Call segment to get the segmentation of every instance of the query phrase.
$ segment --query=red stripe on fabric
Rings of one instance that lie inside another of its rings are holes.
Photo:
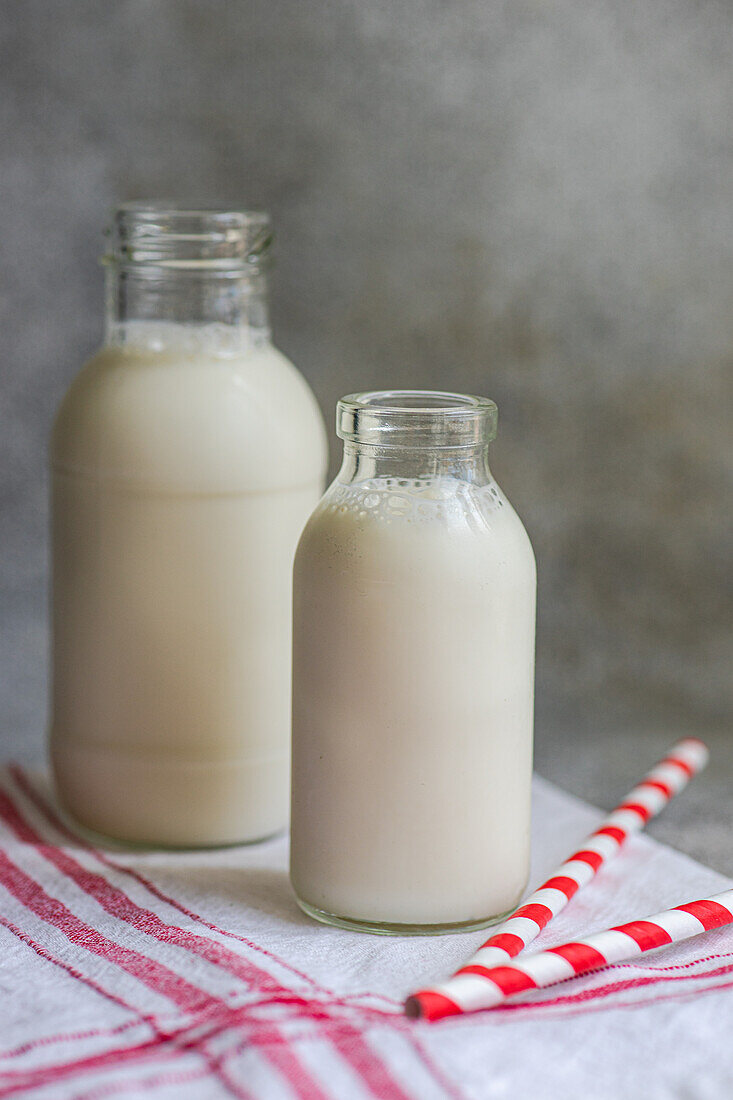
[[[35,952],[40,957],[63,970],[76,980],[104,998],[114,1003],[135,1018],[110,1030],[110,1034],[143,1024],[151,1029],[152,1037],[149,1041],[134,1048],[146,1050],[167,1039],[167,1035],[161,1032],[155,1019],[130,1005],[117,995],[107,990],[69,964],[58,958],[7,919],[0,915],[0,923]],[[39,1072],[45,1076],[50,1070],[53,1080],[56,1080],[58,1066],[44,1067],[35,1071],[35,1077]],[[12,1096],[16,1093],[18,1085],[16,1080],[7,1090],[1,1089],[0,1097]],[[205,1068],[204,1075],[208,1075],[210,1071],[208,1056],[204,1053]],[[117,1050],[112,1050],[111,1057],[116,1060]],[[28,1044],[29,1047],[39,1045],[44,1041],[40,1039],[38,1044]],[[64,1037],[54,1037],[53,1041],[58,1041]],[[72,1063],[72,1068],[76,1073],[76,1063]],[[7,1071],[2,1076],[8,1081]]]
[[[23,819],[9,799],[0,791],[0,815],[9,812],[14,827],[22,831],[24,839],[35,846],[89,894],[91,884],[97,892],[92,895],[113,915],[132,924],[137,928],[167,943],[173,942],[212,962],[264,992],[285,994],[297,1000],[302,1014],[317,1022],[322,1021],[325,1014],[323,1008],[316,1006],[282,986],[270,975],[232,952],[217,942],[162,922],[155,914],[138,906],[126,895],[101,876],[89,871],[61,849],[44,843],[29,823]],[[381,1091],[386,1100],[411,1100],[391,1076],[385,1065],[369,1050],[363,1037],[355,1026],[346,1021],[328,1040],[372,1088]],[[305,1068],[299,1063],[296,1076],[288,1079],[299,1095],[308,1082],[318,1088]],[[210,1002],[219,1000],[203,994]],[[93,855],[97,855],[96,849],[89,849]]]
[[[439,1086],[443,1090],[446,1100],[466,1100],[465,1093],[449,1080],[445,1073],[435,1062],[432,1056],[426,1049],[420,1037],[420,1033],[425,1033],[411,1026],[411,1022],[407,1022],[407,1028],[406,1037],[410,1042],[415,1052],[432,1074]],[[401,1016],[399,1020],[405,1020],[405,1016]]]
[[[209,1071],[206,1067],[202,1069],[182,1069],[177,1073],[173,1070],[164,1070],[162,1074],[155,1074],[135,1083],[135,1087],[141,1090],[152,1089],[162,1085],[187,1085],[189,1081],[196,1081],[208,1076]],[[106,1100],[120,1092],[130,1091],[130,1081],[114,1081],[109,1085],[103,1085],[88,1092],[82,1092],[73,1100]]]
[[[601,1012],[612,1009],[635,1009],[652,1004],[696,998],[716,991],[733,987],[733,982],[717,982],[696,990],[672,990],[666,993],[662,992],[660,995],[633,1000],[614,1000],[612,1005],[594,1004],[580,1006],[578,1009],[566,1011],[562,1015],[573,1016]]]
[[[328,988],[321,985],[313,978],[266,948],[246,937],[227,929],[222,928],[193,911],[165,892],[136,870],[116,861],[101,850],[93,848],[86,840],[70,830],[34,788],[22,770],[16,765],[11,765],[7,769],[22,792],[55,831],[69,839],[75,847],[83,847],[88,854],[98,862],[123,876],[129,877],[140,884],[157,899],[174,908],[183,915],[210,930],[241,943],[258,954],[274,962],[285,970],[304,981],[320,994],[332,998],[340,1005],[362,996],[358,993],[339,998]],[[400,1008],[400,1002],[379,994],[369,995],[384,1001],[392,1009]],[[230,959],[242,959],[222,945],[222,949]],[[256,974],[270,974],[251,964]],[[34,830],[39,843],[43,843],[43,838]],[[286,987],[279,985],[278,989],[290,992]]]
[[[260,1002],[229,1008],[224,1005],[218,1013],[203,1020],[190,1018],[179,1026],[170,1028],[158,1037],[159,1046],[172,1045],[175,1050],[160,1049],[149,1043],[88,1056],[71,1062],[30,1071],[35,1086],[80,1072],[103,1069],[107,1063],[115,1069],[121,1052],[125,1061],[148,1057],[173,1058],[181,1053],[193,1052],[206,1058],[214,1071],[236,1095],[244,1095],[240,1085],[226,1072],[222,1062],[239,1052],[242,1045],[260,1048],[264,1057],[282,1073],[288,1072],[288,1084],[295,1094],[305,1100],[316,1100],[322,1090],[301,1066],[297,1066],[297,1077],[291,1079],[296,1057],[280,1024],[262,1021]],[[395,1092],[386,1068],[370,1064],[366,1069],[370,1094],[381,1097],[393,1097]],[[227,1032],[245,1036],[240,1047],[228,1048],[220,1056],[207,1053],[206,1043]],[[19,1071],[5,1075],[3,1082],[12,1079],[14,1090],[21,1080],[26,1088],[31,1077]],[[409,1025],[399,1016],[388,1020],[400,1030],[408,1030]],[[321,1036],[305,1033],[301,1030],[298,1037],[311,1042]],[[296,1023],[298,1017],[290,1017],[287,1022]],[[342,1021],[335,1021],[339,1027]]]
[[[541,903],[533,903],[522,906],[512,915],[512,919],[520,917],[533,920],[542,930],[553,916],[552,910],[547,906]]]
[[[63,969],[68,970],[69,974],[97,991],[103,996],[120,1003],[122,1008],[129,1009],[128,1005],[112,994],[107,992],[66,964],[50,955],[43,947],[34,943],[29,936],[21,932],[18,928],[6,921],[0,915],[0,922],[8,927],[11,932],[35,950],[37,954]],[[60,1073],[62,1078],[84,1071],[86,1068],[93,1069],[98,1068],[96,1063],[92,1066],[87,1066],[85,1058],[69,1064],[59,1066],[43,1067],[34,1071],[29,1069],[29,1074],[33,1074],[35,1084],[42,1084],[39,1075],[51,1074],[53,1080],[57,1080]],[[458,1098],[458,1094],[439,1072],[416,1041],[414,1035],[408,1032],[405,1037],[416,1049],[417,1056],[423,1059],[428,1070],[446,1090],[446,1095]],[[125,1058],[138,1054],[143,1057],[155,1049],[153,1044],[139,1044],[123,1053]],[[142,1021],[151,1025],[158,1042],[162,1043],[173,1040],[174,1036],[167,1033],[163,1034],[157,1033],[154,1022],[148,1020],[137,1011],[130,1009]],[[9,1091],[0,1090],[0,1097],[13,1096],[19,1087],[20,1077],[15,1075]],[[262,1038],[270,1054],[272,1050],[272,1043],[276,1041],[287,1042],[281,1037],[271,1033]],[[130,1026],[139,1026],[139,1021],[131,1021],[126,1024],[120,1025],[119,1029],[111,1029],[112,1033]],[[118,1052],[111,1052],[112,1064],[119,1063]],[[210,1070],[206,1068],[197,1075],[201,1077],[208,1075]],[[403,1018],[398,1018],[389,1022],[400,1026]],[[60,1041],[67,1036],[54,1036],[54,1041]],[[168,1054],[172,1058],[177,1058],[179,1051]],[[22,1081],[31,1081],[26,1074]],[[256,1005],[251,1005],[251,1009],[256,1013]],[[215,1066],[218,1076],[222,1073]],[[99,1059],[102,1055],[91,1056]],[[96,1096],[97,1092],[89,1094]],[[99,1095],[104,1095],[100,1090]]]
[[[708,930],[720,927],[733,921],[733,913],[720,903],[704,899],[674,907],[675,909],[689,913],[699,920],[707,931]]]
[[[335,1023],[341,1032],[341,1038],[351,1050],[352,1059],[351,1068],[361,1076],[373,1096],[389,1100],[403,1094],[408,1100],[415,1099],[397,1091],[399,1087],[394,1081],[387,1066],[376,1057],[360,1032],[341,1019],[334,1020],[324,1013],[324,1022]],[[258,1013],[260,1006],[253,1003],[232,1011],[226,1025],[230,1029],[236,1028],[243,1029],[245,1024],[251,1024],[258,1029],[252,1034],[245,1033],[244,1045],[254,1042],[266,1049],[269,1057],[274,1042],[278,1042],[278,1047],[289,1049],[289,1040],[284,1036],[277,1037],[272,1027],[264,1033]],[[385,1020],[385,1014],[380,1014],[380,1022],[396,1026],[400,1031],[407,1030],[409,1026],[402,1016],[391,1016]],[[323,1036],[316,1033],[315,1039],[323,1038],[338,1048],[335,1037],[327,1033]],[[301,1031],[301,1036],[313,1042],[314,1035],[307,1035]],[[298,1016],[290,1018],[289,1022],[299,1022]],[[404,1037],[409,1042],[411,1038],[409,1031]]]
[[[593,836],[597,836],[606,835],[617,841],[619,845],[623,844],[627,837],[626,831],[616,826],[604,826],[594,831]]]
[[[274,994],[283,988],[268,974],[231,952],[215,941],[164,922],[153,912],[140,906],[103,876],[86,868],[64,850],[55,846],[43,843],[42,838],[20,814],[4,793],[0,790],[0,815],[20,839],[38,849],[41,855],[98,902],[102,908],[112,916],[163,943],[182,947],[215,965],[220,965],[248,985]],[[186,983],[209,1003],[221,1003],[219,998]]]
[[[16,1097],[18,1089],[36,1088],[72,1078],[79,1073],[100,1071],[109,1067],[117,1070],[120,1066],[155,1058],[171,1062],[187,1052],[204,1059],[207,1077],[214,1073],[222,1081],[219,1064],[222,1059],[212,1057],[203,1047],[203,1042],[210,1037],[189,1038],[182,1029],[180,1034],[175,1032],[168,1034],[160,1033],[154,1038],[130,1047],[108,1050],[63,1063],[34,1069],[7,1072],[3,1076],[0,1097]],[[250,1094],[240,1087],[234,1088],[227,1082],[227,1089],[242,1100],[249,1100]],[[165,1049],[172,1044],[173,1049]]]
[[[458,970],[457,974],[474,974],[490,980],[507,996],[531,989],[537,988],[535,981],[527,974],[518,967],[513,966],[488,968],[475,964],[470,964]]]
[[[610,997],[615,993],[665,983],[688,981],[700,981],[733,973],[733,964],[700,973],[673,975],[664,973],[657,976],[646,975],[617,982],[612,982],[576,993],[549,998],[529,1005],[502,1005],[499,1010],[509,1012],[531,1009],[537,1011],[547,1008],[585,1003]],[[643,1005],[653,1002],[654,999],[626,1003],[633,1005]],[[610,970],[623,969],[630,964],[622,964],[618,967],[611,965]],[[694,996],[707,991],[704,987],[690,994]],[[670,997],[655,998],[657,1000],[671,1000],[677,995],[672,993]],[[615,1008],[617,1004],[614,1000],[608,1008]],[[711,988],[723,988],[732,982]]]
[[[576,974],[607,965],[607,961],[603,955],[594,948],[582,942],[572,942],[547,950],[565,959],[573,968]]]
[[[76,847],[81,847],[98,862],[123,876],[131,878],[142,886],[157,899],[174,908],[183,915],[210,930],[241,943],[259,955],[271,960],[288,972],[303,980],[321,995],[332,998],[339,1006],[360,998],[362,994],[350,994],[343,997],[336,997],[335,993],[273,952],[244,936],[216,925],[166,893],[136,870],[116,861],[104,852],[94,848],[81,836],[71,831],[36,790],[20,767],[12,763],[7,769],[22,792],[54,830],[64,836]],[[369,994],[370,997],[384,1001],[391,1009],[400,1009],[400,1002],[380,994]],[[236,959],[242,957],[231,953],[231,957]],[[266,973],[255,967],[256,973]],[[40,842],[44,840],[35,830]],[[288,987],[278,986],[283,992]]]
[[[696,773],[696,769],[681,758],[673,755],[664,758],[661,762],[661,764],[666,765],[672,764],[683,770],[688,777],[693,777]]]
[[[642,787],[647,787],[658,790],[669,799],[671,799],[675,793],[669,785],[661,780],[645,779],[637,786]]]
[[[204,1026],[199,1020],[189,1018],[185,1023],[156,1035],[154,1039],[128,1047],[104,1051],[67,1062],[35,1069],[5,1072],[1,1085],[12,1082],[9,1091],[0,1090],[0,1097],[15,1096],[18,1088],[36,1087],[70,1078],[79,1073],[97,1071],[150,1058],[172,1060],[188,1052],[204,1058],[211,1073],[215,1074],[235,1096],[249,1100],[250,1094],[240,1082],[232,1080],[221,1063],[233,1053],[229,1049],[220,1055],[209,1054],[205,1044],[228,1028],[246,1031],[245,1043],[262,1048],[268,1060],[274,1046],[288,1050],[287,1041],[274,1024],[264,1023],[256,1017],[258,1005],[254,1004],[224,1011],[220,1018],[209,1019]],[[306,1100],[317,1100],[319,1089],[308,1074],[299,1066],[297,1079],[287,1081],[296,1095]],[[286,1055],[282,1065],[288,1064],[289,1060]]]
[[[59,928],[73,942],[119,966],[155,991],[167,996],[180,1008],[193,1014],[225,1002],[188,982],[161,963],[111,940],[80,920],[60,903],[53,899],[0,851],[0,881],[15,893],[19,900],[43,919]],[[88,871],[60,849],[39,843],[40,839],[31,826],[21,816],[5,792],[0,791],[0,815],[21,840],[32,845],[113,915],[141,930],[157,936],[163,942],[174,942],[176,932],[187,938],[183,930],[164,925],[156,915],[142,909],[100,876]],[[307,1070],[299,1064],[290,1070],[289,1083],[304,1100],[322,1100],[317,1095],[317,1086]],[[277,993],[281,988],[272,980],[268,992]],[[203,945],[215,947],[214,942],[197,937]],[[242,959],[242,969],[255,969]],[[156,930],[151,932],[149,917]]]
[[[643,952],[672,942],[670,934],[659,926],[651,922],[639,920],[621,926],[617,926],[613,929],[627,935],[637,943]]]
[[[636,813],[641,817],[644,822],[648,821],[652,815],[652,811],[646,807],[639,803],[629,802],[624,802],[617,807],[617,811],[631,811]]]
[[[166,1071],[144,1078],[135,1084],[139,1090],[146,1090],[161,1086],[183,1084],[200,1079],[208,1075],[208,1068],[194,1070],[172,1071]],[[74,1100],[106,1100],[107,1097],[130,1090],[130,1081],[119,1081],[100,1086],[77,1096]]]
[[[209,1056],[214,1072],[227,1090],[239,1100],[255,1100],[255,1098],[240,1080],[235,1080],[224,1063],[229,1053],[225,1052],[217,1056]],[[297,1096],[302,1097],[302,1100],[310,1100],[308,1092],[296,1083],[294,1090]],[[305,1073],[304,1080],[307,1088],[312,1079]],[[300,1080],[304,1079],[302,1075]]]
[[[388,1072],[385,1066],[371,1053],[358,1029],[345,1020],[331,1039],[335,1048],[359,1072],[383,1090],[386,1099],[410,1100],[395,1081],[387,1084]],[[127,873],[157,897],[210,929],[232,937],[273,960],[286,969],[307,981],[315,989],[334,998],[331,991],[322,989],[313,979],[281,960],[272,953],[248,940],[219,928],[186,908],[174,899],[164,894],[153,884],[133,870],[115,862],[87,844],[87,849],[95,858],[122,873]],[[259,975],[259,989],[269,988],[290,995],[291,991],[280,985],[266,972],[248,963],[222,945],[215,944],[222,954],[222,966],[232,972],[234,967],[251,966],[254,985]],[[13,768],[12,773],[15,780],[51,824],[78,844],[78,839],[56,816],[37,795],[19,768]],[[325,1016],[322,1009],[313,1010],[308,1001],[299,997],[302,1014],[318,1022]],[[197,936],[207,945],[213,945],[214,941]],[[187,944],[189,950],[194,950],[193,945]],[[41,837],[35,834],[39,842]],[[176,929],[180,934],[184,930]],[[223,961],[226,956],[228,964]]]
[[[722,956],[714,955],[686,964],[675,967],[654,967],[653,970],[661,972],[658,977],[646,977],[613,983],[565,996],[539,1001],[529,1005],[511,1005],[501,1006],[499,1011],[515,1011],[538,1010],[555,1004],[570,1004],[595,999],[601,990],[603,996],[608,996],[618,990],[623,990],[639,985],[655,984],[659,982],[674,982],[680,980],[699,981],[733,972],[733,963],[720,968],[703,972],[680,975],[670,975],[665,972],[671,969],[685,969],[698,963],[722,957],[730,958],[731,952]],[[641,965],[637,963],[626,964],[607,964],[610,972],[624,970]],[[476,968],[484,976],[491,974],[495,968]],[[399,1024],[399,1018],[385,1021],[390,1024]]]
[[[122,875],[132,878],[157,898],[174,908],[183,915],[211,930],[243,944],[264,957],[269,958],[322,993],[333,994],[304,972],[299,970],[267,949],[236,933],[222,928],[189,909],[173,897],[168,895],[138,871],[115,860],[102,851],[93,847],[82,837],[71,831],[33,787],[22,770],[14,764],[8,770],[22,792],[55,830],[72,842],[74,846],[81,846],[97,861]],[[40,844],[44,839],[36,832]],[[233,958],[241,957],[232,953]]]
[[[267,1059],[292,1087],[295,1082],[299,1096],[303,1096],[303,1100],[334,1100],[316,1082],[310,1075],[304,1077],[302,1065],[288,1044],[284,1043],[280,1045],[267,1047]],[[231,1073],[227,1073],[226,1081],[231,1087],[235,1084]]]
[[[351,1068],[361,1074],[370,1092],[379,1097],[392,1098],[396,1096],[395,1089],[398,1088],[391,1077],[388,1068],[377,1059],[363,1040],[363,1035],[341,1019],[334,1020],[324,1013],[324,1021],[335,1024],[345,1035],[346,1040],[353,1046],[357,1061]],[[280,1048],[290,1049],[290,1041],[285,1034],[278,1034],[273,1026],[264,1027],[260,1015],[262,1006],[254,1003],[231,1010],[219,1029],[237,1030],[244,1035],[243,1045],[257,1044],[269,1055],[275,1043]],[[401,1016],[380,1014],[380,1023],[392,1025],[404,1033],[407,1041],[411,1038],[409,1032],[410,1024]],[[301,1029],[298,1036],[306,1041],[323,1039],[335,1045],[335,1039],[327,1033],[323,1035],[307,1033]],[[288,1018],[287,1023],[301,1023],[299,1016]],[[247,1026],[253,1027],[253,1031],[247,1033]]]
[[[511,933],[498,933],[488,939],[481,947],[496,947],[505,951],[512,957],[520,953],[526,945],[524,940],[520,937]]]
[[[604,861],[604,857],[598,853],[593,851],[584,849],[576,852],[570,857],[570,861],[578,860],[586,863],[596,872],[600,866]]]
[[[347,1035],[341,1037],[339,1048],[376,1097],[394,1098],[394,1100],[414,1100],[414,1096],[404,1092],[392,1076],[387,1066],[375,1053],[358,1030],[352,1027]]]
[[[136,1062],[144,1058],[155,1056],[163,1039],[157,1038],[133,1047],[108,1051],[70,1062],[37,1069],[4,1074],[4,1079],[0,1085],[0,1098],[16,1098],[19,1094],[19,1090],[37,1089],[51,1083],[55,1084],[71,1078],[80,1073],[98,1071],[112,1066],[116,1069],[131,1062]],[[166,1054],[166,1061],[174,1056]],[[206,1074],[210,1074],[207,1066]]]
[[[15,1058],[19,1058],[32,1051],[41,1048],[48,1047],[57,1043],[74,1043],[92,1039],[105,1038],[115,1036],[140,1026],[140,1021],[136,1019],[130,1019],[116,1026],[103,1028],[89,1028],[82,1031],[70,1032],[42,1036],[35,1040],[29,1040],[14,1048],[0,1051],[0,1059],[9,1061]],[[20,931],[7,924],[0,916],[0,923],[15,935]],[[84,981],[83,976],[74,974],[75,979]],[[52,959],[48,959],[53,966],[56,962]]]
[[[556,876],[546,881],[540,889],[556,889],[562,892],[570,900],[579,889],[579,882],[568,876]]]
[[[34,880],[13,863],[5,853],[0,850],[0,882],[26,907],[47,923],[59,929],[70,942],[112,963],[130,974],[149,988],[167,997],[178,1007],[188,1011],[195,1011],[204,1008],[210,1000],[208,996],[160,963],[110,940],[97,930],[82,921],[57,899],[52,897]]]
[[[63,970],[73,978],[85,985],[100,996],[110,1001],[133,1015],[135,1019],[119,1026],[119,1030],[130,1026],[139,1026],[142,1022],[157,1031],[157,1026],[153,1017],[146,1015],[127,1003],[117,995],[105,989],[92,979],[84,975],[73,966],[55,957],[44,947],[36,942],[27,934],[6,918],[0,914],[0,923],[15,936],[29,947],[40,957]],[[22,1048],[16,1048],[22,1053]]]

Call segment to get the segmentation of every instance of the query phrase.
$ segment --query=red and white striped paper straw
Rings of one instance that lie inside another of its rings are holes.
[[[454,1000],[452,1014],[495,1007],[519,993],[552,985],[567,979],[699,934],[733,923],[733,889],[713,896],[684,904],[643,919],[630,922],[592,935],[585,939],[568,943],[528,955],[510,965],[489,967],[470,964],[452,981]],[[410,1006],[407,1014],[421,1015],[417,1008]]]
[[[709,753],[704,743],[695,737],[678,741],[585,841],[527,900],[508,920],[499,925],[468,963],[446,982],[413,994],[404,1006],[409,1015],[433,1020],[470,1010],[470,1006],[463,1007],[460,993],[463,985],[459,980],[462,975],[474,973],[477,966],[486,969],[503,965],[519,954],[566,905],[578,890],[592,879],[603,864],[616,855],[627,838],[641,829],[668,804],[707,763]]]

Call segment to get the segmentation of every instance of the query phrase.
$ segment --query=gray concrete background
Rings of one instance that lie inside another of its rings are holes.
[[[273,211],[279,238],[273,312],[278,341],[306,373],[331,421],[335,398],[357,388],[414,384],[487,393],[501,406],[494,470],[531,531],[540,566],[537,759],[540,772],[605,805],[678,733],[700,732],[714,743],[714,768],[657,826],[655,833],[731,873],[730,624],[731,362],[733,358],[733,9],[727,0],[455,0],[247,0],[64,0],[5,0],[0,11],[0,324],[0,539],[0,757],[41,758],[45,717],[46,436],[53,411],[71,377],[98,340],[101,315],[100,233],[110,206],[120,199],[163,196],[196,202],[264,206]]]

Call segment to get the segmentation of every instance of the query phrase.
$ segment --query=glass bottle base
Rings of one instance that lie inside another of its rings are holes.
[[[287,756],[262,759],[236,758],[189,760],[169,754],[140,754],[109,747],[81,744],[57,730],[51,734],[51,758],[56,799],[74,823],[94,835],[93,843],[102,837],[128,848],[182,850],[220,848],[260,842],[286,829],[288,817]]]
[[[122,852],[167,852],[180,853],[211,852],[225,849],[254,846],[284,835],[288,827],[284,826],[264,835],[243,840],[233,839],[207,841],[195,840],[189,842],[157,841],[133,838],[129,839],[101,831],[85,824],[66,807],[56,791],[55,796],[55,808],[59,816],[72,831],[92,847]]]
[[[406,936],[426,936],[470,932],[486,928],[505,920],[513,911],[514,907],[502,913],[482,918],[460,922],[433,924],[407,924],[362,920],[355,918],[333,914],[310,905],[296,895],[296,900],[299,906],[307,915],[321,923],[348,930],[379,935]]]

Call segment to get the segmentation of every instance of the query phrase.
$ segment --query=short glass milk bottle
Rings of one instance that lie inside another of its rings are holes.
[[[264,270],[271,233],[267,214],[224,210],[199,211],[132,204],[118,210],[111,231],[107,266],[107,319],[105,344],[74,379],[57,415],[52,440],[53,514],[53,642],[51,752],[59,800],[80,823],[97,832],[131,842],[181,846],[213,845],[259,839],[287,825],[289,783],[292,560],[300,531],[322,490],[326,461],[325,433],[317,404],[300,373],[270,342]]]
[[[351,395],[338,403],[337,432],[344,441],[343,467],[306,525],[296,556],[294,583],[293,778],[291,879],[301,907],[313,917],[331,924],[380,933],[433,933],[475,929],[495,922],[518,904],[529,870],[536,571],[531,545],[523,525],[490,474],[487,449],[496,432],[497,406],[485,398],[425,391],[391,391]]]

